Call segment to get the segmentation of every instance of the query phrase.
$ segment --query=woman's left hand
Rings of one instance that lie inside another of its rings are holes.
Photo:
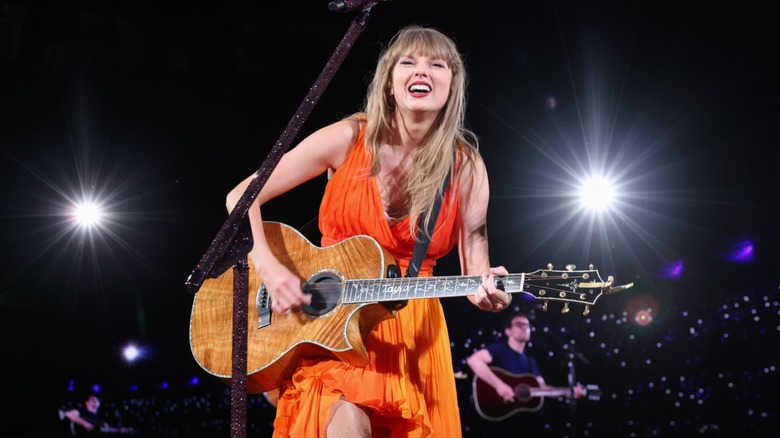
[[[497,312],[502,310],[509,306],[512,300],[511,295],[497,288],[495,284],[495,275],[502,276],[508,275],[508,271],[502,266],[490,268],[490,272],[484,272],[482,275],[482,282],[478,288],[474,296],[474,302],[480,309],[493,312]]]

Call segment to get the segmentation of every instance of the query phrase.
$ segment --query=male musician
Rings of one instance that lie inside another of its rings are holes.
[[[507,377],[524,375],[533,377],[537,381],[530,384],[537,390],[543,391],[557,389],[547,385],[534,358],[525,353],[525,348],[531,337],[531,327],[529,318],[525,314],[516,313],[508,316],[504,331],[507,339],[505,343],[501,342],[492,343],[474,353],[467,359],[467,363],[477,378],[482,380],[495,390],[497,397],[492,394],[488,394],[494,400],[507,404],[507,408],[500,411],[508,415],[489,419],[493,421],[503,420],[512,412],[537,410],[540,405],[522,405],[515,390],[516,381],[507,380]],[[571,389],[571,396],[575,398],[584,397],[587,393],[586,389],[579,383]],[[506,374],[494,371],[491,367],[495,367],[505,370]],[[512,410],[511,406],[521,406],[529,408]],[[475,398],[479,394],[473,394]]]
[[[64,416],[70,421],[70,431],[72,436],[98,436],[104,433],[111,433],[128,434],[133,432],[132,429],[124,427],[112,427],[104,417],[98,413],[100,406],[100,399],[96,394],[91,393],[82,404],[76,408],[64,412]]]

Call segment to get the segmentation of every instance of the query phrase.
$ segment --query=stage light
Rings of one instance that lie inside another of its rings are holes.
[[[580,190],[580,197],[581,201],[586,208],[595,211],[602,211],[610,207],[615,196],[615,192],[611,182],[601,177],[594,177],[584,182]]]
[[[662,268],[661,277],[668,279],[679,279],[682,275],[684,271],[684,263],[682,259],[678,259],[669,262]]]
[[[97,204],[87,201],[81,204],[76,206],[74,212],[74,217],[80,226],[91,227],[99,224],[103,215],[101,209]]]
[[[143,356],[141,350],[136,346],[132,344],[128,344],[123,350],[123,356],[127,362],[132,362]]]
[[[755,257],[755,246],[753,240],[745,238],[734,243],[723,252],[723,258],[733,263],[742,264],[746,264],[752,262]]]
[[[634,321],[637,325],[641,326],[645,326],[649,325],[652,321],[652,316],[651,309],[647,310],[648,309],[642,309],[635,314]]]
[[[653,322],[654,318],[658,316],[660,311],[660,302],[655,296],[649,295],[636,295],[627,300],[625,306],[625,310],[630,317],[633,324],[641,327],[645,327],[649,325]]]

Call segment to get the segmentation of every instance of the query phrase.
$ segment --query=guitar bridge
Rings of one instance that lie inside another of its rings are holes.
[[[258,329],[270,325],[271,319],[271,299],[267,290],[262,283],[258,290],[257,297],[256,305],[258,312]]]

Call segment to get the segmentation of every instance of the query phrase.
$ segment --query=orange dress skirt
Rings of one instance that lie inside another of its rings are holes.
[[[304,360],[281,389],[274,426],[274,437],[316,438],[324,436],[332,405],[342,397],[365,408],[371,418],[373,437],[458,437],[462,435],[449,336],[441,304],[438,299],[417,299],[409,301],[396,317],[379,323],[369,335],[365,343],[371,363],[362,368],[334,359]],[[386,219],[375,178],[369,174],[370,158],[364,146],[362,130],[346,161],[333,175],[326,187],[320,210],[319,222],[323,246],[328,246],[355,235],[369,235],[394,256],[404,273],[416,243],[409,230],[409,218],[391,225]],[[452,250],[457,242],[456,226],[458,222],[457,194],[451,187],[446,194],[420,276],[430,276],[436,261]],[[456,202],[449,202],[453,195]]]

